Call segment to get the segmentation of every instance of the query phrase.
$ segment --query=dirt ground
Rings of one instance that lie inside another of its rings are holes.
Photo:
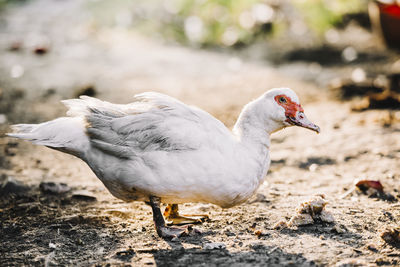
[[[0,266],[41,265],[85,265],[108,266],[120,265],[199,266],[398,266],[400,262],[400,249],[381,240],[380,233],[387,228],[398,227],[400,222],[400,164],[400,112],[384,110],[352,111],[353,102],[338,101],[326,87],[328,80],[345,77],[356,67],[372,65],[368,60],[356,66],[345,65],[315,68],[315,64],[299,63],[274,66],[267,62],[243,59],[239,56],[191,49],[159,43],[124,29],[97,28],[83,7],[85,1],[60,1],[43,0],[27,2],[20,6],[10,7],[1,14],[0,35],[0,90],[1,136],[0,163],[2,179],[14,179],[23,184],[0,189]],[[209,204],[187,203],[180,208],[187,213],[208,213],[212,220],[196,227],[203,233],[166,242],[157,236],[152,223],[151,209],[143,203],[126,203],[112,197],[85,164],[72,156],[5,137],[10,124],[23,122],[36,123],[62,116],[66,110],[58,100],[75,97],[83,92],[95,94],[98,98],[119,103],[128,103],[135,93],[152,90],[166,93],[188,103],[201,107],[232,127],[243,105],[266,90],[278,86],[290,87],[297,92],[308,117],[322,128],[322,133],[318,135],[304,129],[292,127],[272,135],[272,163],[265,182],[254,197],[244,204],[227,210]],[[329,203],[326,208],[335,216],[335,223],[319,223],[281,230],[274,229],[275,223],[291,218],[298,204],[318,194],[324,194]],[[394,199],[389,201],[355,192],[344,197],[344,193],[354,188],[354,179],[379,180]],[[65,183],[71,189],[66,193],[51,194],[38,187],[43,182]],[[400,57],[390,54],[390,58],[378,64],[375,71],[388,68]],[[38,43],[48,49],[41,54],[36,51]]]

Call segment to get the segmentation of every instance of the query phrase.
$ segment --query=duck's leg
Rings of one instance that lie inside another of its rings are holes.
[[[193,230],[190,226],[190,225],[178,227],[170,227],[165,225],[165,222],[162,214],[160,208],[160,198],[151,196],[148,204],[151,206],[153,214],[153,219],[157,233],[161,238],[171,239],[175,237],[185,236],[188,235],[191,230]]]
[[[178,209],[178,204],[168,204],[164,212],[164,215],[168,222],[168,225],[172,225],[193,224],[198,224],[210,219],[208,215],[180,215]]]

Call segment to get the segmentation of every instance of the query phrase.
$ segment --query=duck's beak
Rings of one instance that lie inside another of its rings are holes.
[[[296,117],[291,116],[287,116],[287,122],[291,123],[290,124],[306,128],[314,131],[318,133],[320,133],[320,127],[314,124],[309,120],[307,118],[304,113],[305,112],[300,111],[296,112]]]

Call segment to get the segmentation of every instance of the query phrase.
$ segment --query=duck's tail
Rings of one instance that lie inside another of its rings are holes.
[[[89,140],[86,134],[85,123],[83,117],[61,117],[61,118],[38,124],[19,124],[11,126],[13,130],[13,133],[7,133],[8,136],[28,140],[37,145],[42,145],[69,153],[79,157],[89,147]]]

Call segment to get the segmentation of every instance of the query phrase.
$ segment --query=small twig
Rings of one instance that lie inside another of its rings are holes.
[[[345,198],[356,190],[355,189],[354,187],[350,189],[339,197],[340,199],[344,199]]]

